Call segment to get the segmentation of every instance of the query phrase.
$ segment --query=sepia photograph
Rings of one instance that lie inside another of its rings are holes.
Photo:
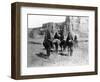
[[[27,67],[49,67],[58,66],[56,67],[63,66],[81,66],[88,65],[89,63],[89,45],[88,47],[89,41],[89,17],[87,16],[83,16],[65,15],[59,15],[41,14],[27,14],[27,50]]]

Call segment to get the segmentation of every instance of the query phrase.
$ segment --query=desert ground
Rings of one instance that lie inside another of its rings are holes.
[[[43,37],[37,37],[39,38],[32,39],[28,39],[28,45],[26,46],[28,46],[27,50],[28,48],[27,57],[27,67],[37,67],[52,66],[77,66],[84,65],[88,65],[89,61],[88,58],[89,60],[88,53],[88,41],[79,41],[78,46],[79,47],[73,48],[73,53],[71,57],[68,53],[68,50],[67,49],[61,53],[67,54],[65,55],[60,54],[60,51],[58,53],[54,52],[51,52],[50,57],[46,59],[45,57],[46,53],[46,51],[43,46],[42,44],[43,42]],[[58,49],[60,50],[60,48]]]

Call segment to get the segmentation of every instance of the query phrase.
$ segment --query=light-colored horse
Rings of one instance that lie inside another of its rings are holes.
[[[58,52],[58,48],[61,42],[59,39],[55,39],[54,38],[53,43],[55,46],[55,51]]]

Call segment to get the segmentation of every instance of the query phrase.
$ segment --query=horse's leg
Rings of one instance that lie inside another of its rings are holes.
[[[54,49],[56,53],[56,43],[54,43]]]
[[[51,48],[55,48],[53,46],[53,42],[51,40]]]
[[[57,46],[56,42],[55,44],[54,42],[55,48],[55,53],[57,49],[56,45]]]
[[[64,51],[65,50],[65,46],[66,46],[64,42],[62,45],[62,50]]]
[[[61,51],[63,51],[63,46],[61,44]]]
[[[62,45],[60,44],[61,52],[62,50]]]
[[[54,50],[54,45],[52,41],[52,47]]]
[[[56,49],[58,53],[58,44],[57,42]]]
[[[48,49],[50,48],[46,49],[47,53],[48,58],[50,55],[50,49]]]
[[[70,53],[70,57],[72,55],[71,52],[71,48],[70,46],[70,52],[69,50]]]
[[[70,46],[70,56],[72,56],[73,50],[72,46],[71,48]]]
[[[66,43],[65,42],[64,49],[65,51],[67,47],[68,47]]]
[[[66,52],[66,50],[68,46],[66,42],[64,44],[64,49]]]
[[[70,49],[68,45],[68,56],[70,54],[69,49]]]
[[[56,41],[55,46],[56,48],[56,52],[58,52],[58,43]]]
[[[78,40],[77,42],[77,48],[78,46]]]
[[[68,46],[68,53],[71,57],[72,55],[72,50],[71,46]]]

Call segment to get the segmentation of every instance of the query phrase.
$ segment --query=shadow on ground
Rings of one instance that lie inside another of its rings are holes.
[[[37,56],[45,59],[47,58],[47,54],[45,54],[42,52],[38,53],[36,53]]]
[[[42,45],[41,44],[40,42],[39,42],[29,41],[29,43],[34,44]]]
[[[60,52],[59,55],[64,56],[69,56],[69,55],[62,52]]]

